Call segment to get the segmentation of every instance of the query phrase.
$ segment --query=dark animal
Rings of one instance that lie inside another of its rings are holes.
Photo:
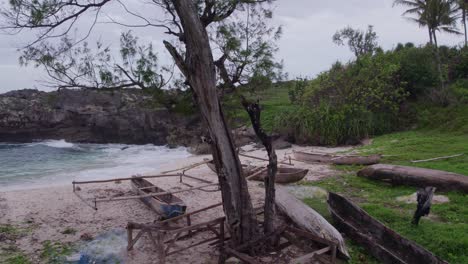
[[[419,221],[422,216],[426,216],[430,213],[430,209],[433,196],[434,193],[436,189],[435,187],[426,187],[426,188],[418,190],[417,195],[417,208],[415,212],[413,217],[412,224],[417,225],[419,224]]]

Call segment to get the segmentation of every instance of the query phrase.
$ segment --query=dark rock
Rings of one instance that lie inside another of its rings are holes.
[[[8,92],[0,95],[0,141],[19,142],[28,142],[44,139],[64,139],[71,142],[104,143],[145,144],[151,143],[158,145],[189,145],[200,137],[201,129],[199,117],[195,115],[188,117],[173,113],[163,107],[155,107],[152,98],[139,89],[111,90],[102,90],[62,89],[58,91],[46,92],[34,90],[21,90]]]

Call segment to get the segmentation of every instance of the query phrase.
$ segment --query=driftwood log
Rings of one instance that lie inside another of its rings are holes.
[[[436,189],[435,187],[427,187],[422,189],[418,190],[417,195],[417,208],[415,212],[413,217],[412,224],[417,225],[419,224],[419,221],[422,216],[427,216],[430,212],[431,204],[434,193]]]
[[[317,236],[334,242],[338,244],[338,249],[341,256],[345,258],[349,258],[349,254],[346,247],[344,240],[341,234],[328,222],[321,215],[289,193],[284,187],[276,185],[276,198],[275,202],[279,210],[290,218],[299,228],[307,231]]]
[[[444,171],[420,168],[405,166],[379,164],[375,165],[369,166],[358,172],[358,176],[364,177],[377,180],[387,181],[396,185],[408,185],[420,187],[433,186],[442,191],[458,191],[468,193],[468,176]]]
[[[370,165],[374,164],[379,163],[380,160],[382,156],[378,154],[366,156],[352,155],[340,155],[324,153],[311,153],[298,151],[294,151],[294,156],[296,160],[304,162],[315,163],[323,163],[341,165]]]

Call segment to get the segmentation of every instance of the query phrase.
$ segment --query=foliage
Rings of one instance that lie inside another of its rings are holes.
[[[407,95],[405,88],[406,84],[400,77],[401,67],[394,53],[389,52],[363,56],[356,61],[345,65],[337,63],[327,72],[322,73],[314,80],[308,83],[307,87],[302,91],[303,82],[293,91],[294,99],[300,106],[279,115],[276,119],[275,129],[280,132],[288,134],[299,143],[310,143],[332,145],[347,143],[357,143],[360,138],[375,134],[379,134],[396,129],[400,105]],[[297,100],[296,95],[302,93],[302,97]]]
[[[357,30],[359,29],[354,29],[348,26],[336,32],[333,36],[333,42],[338,45],[342,46],[346,40],[348,46],[357,58],[358,57],[368,54],[372,54],[378,49],[377,34],[373,29],[373,25],[369,25],[367,31]]]
[[[65,257],[71,254],[72,252],[72,248],[68,245],[57,242],[47,240],[42,243],[43,248],[40,256],[41,258],[42,259],[48,263],[53,264],[58,263],[56,264],[62,263],[65,261]]]
[[[304,93],[309,81],[305,78],[297,78],[296,80],[290,89],[289,88],[288,94],[290,102],[294,104],[295,103],[299,103],[304,94]]]

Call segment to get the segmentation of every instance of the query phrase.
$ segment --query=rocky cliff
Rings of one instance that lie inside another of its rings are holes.
[[[45,92],[34,90],[21,90],[8,92],[0,95],[0,142],[28,142],[44,139],[64,139],[71,142],[106,143],[144,144],[150,143],[158,145],[170,144],[177,145],[188,145],[197,141],[201,133],[200,119],[195,115],[189,117],[173,113],[161,106],[157,106],[152,97],[137,89],[118,90],[118,91],[64,89],[53,92]]]

